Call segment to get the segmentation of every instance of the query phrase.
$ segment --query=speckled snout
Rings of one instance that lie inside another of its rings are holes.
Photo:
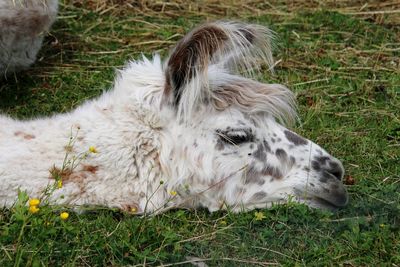
[[[348,202],[348,194],[342,182],[344,175],[344,169],[342,163],[337,159],[329,155],[321,155],[313,157],[310,163],[311,167],[310,173],[311,178],[309,183],[306,184],[306,188],[296,190],[298,196],[308,204],[315,207],[333,209],[346,206]]]

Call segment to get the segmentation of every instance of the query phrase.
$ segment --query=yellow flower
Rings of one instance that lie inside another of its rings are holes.
[[[34,206],[38,206],[40,204],[40,200],[36,198],[31,199],[29,201],[29,205],[30,207]]]
[[[227,225],[227,222],[225,220],[221,220],[219,223],[222,225]]]
[[[97,149],[93,146],[90,146],[89,148],[89,152],[94,153],[98,153]]]
[[[58,189],[62,188],[63,184],[61,180],[60,179],[57,183],[57,187]]]
[[[29,207],[29,212],[33,214],[37,213],[40,209],[35,205]]]
[[[380,224],[380,227],[383,228],[385,227],[385,224]]]
[[[177,194],[177,192],[172,190],[173,191],[170,191],[171,196],[176,196]]]
[[[133,213],[136,213],[137,212],[137,208],[135,207],[133,207],[129,210]]]
[[[260,221],[266,218],[263,212],[256,212],[254,213],[255,217],[255,220]]]
[[[60,218],[63,220],[67,220],[69,216],[70,215],[66,212],[62,212],[60,215]]]

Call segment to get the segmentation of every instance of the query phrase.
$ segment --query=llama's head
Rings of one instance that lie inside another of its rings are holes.
[[[248,73],[254,71],[261,61],[271,67],[273,63],[271,54],[270,41],[271,32],[266,28],[254,25],[235,23],[219,22],[206,24],[192,31],[179,42],[172,52],[165,66],[165,85],[162,103],[163,108],[173,110],[175,117],[165,130],[160,162],[169,178],[168,189],[177,191],[181,201],[188,205],[201,205],[213,210],[227,207],[236,210],[267,206],[292,199],[318,208],[332,208],[345,206],[348,200],[347,193],[341,181],[344,173],[341,162],[330,155],[318,145],[294,133],[283,126],[294,121],[296,117],[293,94],[285,87],[277,84],[265,84],[244,77],[237,73]]]

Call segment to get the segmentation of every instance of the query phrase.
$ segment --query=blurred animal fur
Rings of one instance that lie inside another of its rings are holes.
[[[57,14],[58,4],[58,0],[0,0],[0,78],[18,71],[28,68],[36,59],[37,54],[42,45],[43,37],[55,20]]]

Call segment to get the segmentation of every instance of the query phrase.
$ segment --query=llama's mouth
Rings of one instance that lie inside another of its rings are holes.
[[[322,198],[316,197],[311,200],[313,202],[314,202],[317,207],[319,207],[330,210],[336,210],[340,208],[342,206],[335,205],[335,204],[324,199]]]
[[[331,202],[323,198],[322,198],[315,196],[310,196],[308,197],[300,197],[298,198],[299,202],[304,203],[309,206],[314,208],[323,209],[334,211],[335,211],[345,206],[346,205],[341,204],[339,205],[336,203]],[[346,203],[347,205],[347,200]]]
[[[304,203],[309,206],[315,208],[330,210],[334,211],[347,205],[348,201],[348,196],[347,192],[343,186],[342,186],[341,190],[335,192],[335,193],[328,195],[321,195],[316,192],[309,192],[305,193],[298,190],[296,190],[297,200],[302,203]]]

